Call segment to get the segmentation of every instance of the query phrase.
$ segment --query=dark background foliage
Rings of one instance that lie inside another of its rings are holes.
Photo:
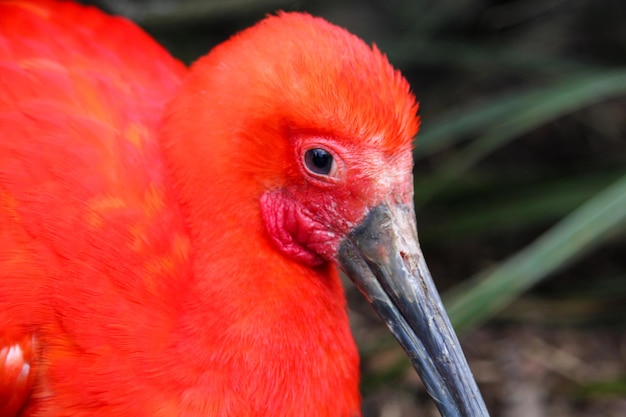
[[[626,3],[622,0],[301,0],[102,0],[92,2],[111,12],[125,15],[139,23],[179,58],[189,63],[232,34],[278,9],[307,11],[321,16],[378,45],[409,80],[421,104],[422,128],[416,144],[416,202],[421,243],[493,416],[626,416],[626,31]],[[433,416],[437,413],[399,348],[356,293],[348,284],[353,327],[363,355],[364,415],[369,416]]]

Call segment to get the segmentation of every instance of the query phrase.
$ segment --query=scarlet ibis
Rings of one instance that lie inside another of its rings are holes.
[[[358,356],[347,322],[345,300],[336,267],[346,271],[402,344],[444,416],[487,416],[485,407],[435,289],[418,244],[413,207],[411,142],[418,128],[415,101],[404,78],[392,68],[383,54],[344,30],[305,14],[281,12],[223,43],[187,70],[132,23],[74,3],[18,0],[0,2],[0,414],[4,417],[119,416],[360,416]]]

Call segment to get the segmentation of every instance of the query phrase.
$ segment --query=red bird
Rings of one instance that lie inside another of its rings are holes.
[[[72,2],[0,1],[0,413],[1,417],[338,416],[360,416],[358,354],[349,330],[344,296],[336,268],[343,269],[361,289],[407,351],[444,416],[487,416],[486,410],[433,285],[418,244],[412,205],[412,139],[417,130],[416,104],[407,83],[381,53],[344,30],[305,14],[282,12],[233,37],[187,69],[130,22]]]

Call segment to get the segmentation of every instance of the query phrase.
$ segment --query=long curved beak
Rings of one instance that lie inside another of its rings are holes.
[[[419,245],[413,207],[401,204],[383,203],[370,210],[364,220],[341,242],[337,257],[340,266],[357,286],[389,328],[406,352],[442,415],[446,417],[481,417],[489,415],[483,400],[431,277]]]

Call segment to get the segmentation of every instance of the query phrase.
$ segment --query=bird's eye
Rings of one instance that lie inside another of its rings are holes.
[[[306,150],[304,158],[306,168],[311,172],[315,174],[327,176],[334,176],[337,170],[336,163],[332,154],[324,149],[318,148]]]

